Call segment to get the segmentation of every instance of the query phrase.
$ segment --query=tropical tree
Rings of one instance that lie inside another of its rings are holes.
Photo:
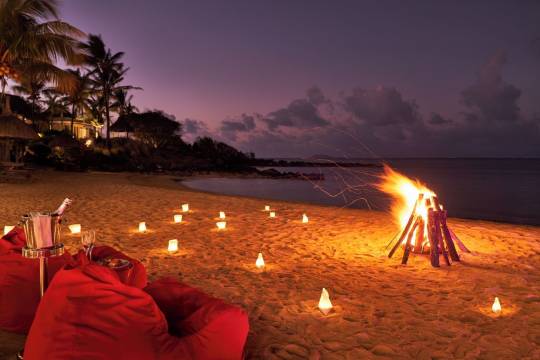
[[[78,115],[82,115],[84,111],[89,109],[87,101],[91,93],[92,89],[92,84],[88,74],[81,74],[81,70],[77,69],[75,70],[68,70],[77,80],[74,87],[73,87],[67,92],[66,101],[71,107],[71,120],[70,133],[74,136],[74,121]]]
[[[65,22],[59,20],[57,0],[0,0],[0,72],[1,100],[6,100],[5,91],[9,79],[19,83],[22,78],[21,74],[35,73],[39,81],[51,81],[55,87],[68,90],[76,82],[72,75],[56,66],[56,61],[61,60],[70,65],[78,64],[82,59],[78,45],[78,39],[84,35],[80,30]]]
[[[33,72],[31,72],[23,75],[19,85],[14,85],[13,90],[16,94],[26,95],[27,99],[31,105],[31,113],[30,120],[35,121],[36,110],[39,110],[39,104],[41,99],[42,93],[46,87],[46,82],[40,75]]]
[[[86,43],[82,44],[81,48],[86,52],[86,63],[90,66],[89,73],[94,85],[94,89],[98,92],[104,107],[104,112],[106,127],[106,139],[107,145],[110,149],[111,110],[113,97],[116,92],[123,90],[135,89],[135,87],[121,84],[124,79],[124,76],[129,69],[124,67],[124,64],[120,61],[125,54],[122,52],[112,53],[111,50],[106,48],[101,36],[90,34]]]
[[[113,109],[118,113],[119,117],[121,117],[125,115],[129,115],[133,113],[138,111],[138,108],[132,104],[133,95],[129,94],[127,89],[119,89],[114,92],[113,96],[114,100],[111,107]]]
[[[66,101],[66,97],[55,88],[46,88],[43,92],[44,97],[43,102],[46,108],[45,110],[48,114],[48,127],[50,131],[52,128],[52,120],[55,115],[59,115],[63,120],[63,114],[68,112],[68,106]]]

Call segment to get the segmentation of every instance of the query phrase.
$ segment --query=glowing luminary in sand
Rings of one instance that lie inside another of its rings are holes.
[[[169,240],[168,245],[168,251],[169,253],[173,253],[178,251],[178,240],[176,239],[171,239],[173,240]]]
[[[220,221],[222,222],[217,222],[216,225],[218,229],[218,230],[222,230],[226,229],[226,222],[224,221]]]
[[[330,300],[328,291],[324,288],[323,287],[322,291],[318,306],[320,311],[325,315],[329,314],[332,310],[333,306]]]
[[[185,203],[187,204],[182,204],[182,211],[185,212],[189,212],[189,204]]]
[[[175,223],[181,223],[182,221],[182,215],[180,214],[176,214],[173,216],[174,222]]]
[[[265,211],[270,211],[270,206],[269,205],[265,205],[264,210]]]
[[[302,217],[302,223],[308,223],[309,219],[307,215],[305,214],[303,214]]]
[[[276,217],[276,213],[272,211],[272,212],[269,213],[269,217],[271,218],[275,218]]]
[[[219,218],[221,219],[225,219],[226,217],[226,216],[225,212],[221,211],[219,213]]]
[[[495,297],[494,304],[493,302],[492,309],[493,313],[498,314],[500,314],[502,310],[502,308],[498,297]]]
[[[12,229],[14,229],[15,226],[4,226],[3,234],[5,235],[9,233]]]
[[[138,231],[142,233],[146,232],[147,229],[146,224],[145,222],[140,222],[138,227]]]
[[[258,269],[263,269],[265,267],[265,263],[261,252],[260,254],[259,252],[258,257],[255,263],[255,264]]]
[[[79,224],[73,224],[68,226],[69,230],[70,228],[71,234],[79,234],[81,231],[81,225]]]

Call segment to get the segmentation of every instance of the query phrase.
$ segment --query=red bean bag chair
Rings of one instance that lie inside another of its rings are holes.
[[[22,258],[21,251],[26,242],[25,234],[22,228],[17,227],[0,239],[0,329],[7,331],[25,334],[29,331],[31,325],[40,300],[39,269],[39,260]],[[63,256],[49,258],[48,275],[50,282],[58,270],[66,264],[71,262],[72,258],[66,251]]]
[[[124,259],[130,261],[132,265],[129,269],[118,271],[117,272],[121,281],[126,285],[133,286],[140,288],[144,288],[147,284],[147,276],[145,267],[140,261],[136,260],[109,246],[95,246],[92,252],[92,262],[99,262],[107,258],[120,259]],[[82,266],[87,264],[90,262],[82,249],[74,257],[75,262]]]
[[[162,360],[191,359],[241,359],[243,346],[248,332],[248,325],[246,313],[240,309],[169,280],[150,285],[146,290],[124,284],[116,272],[106,267],[91,263],[73,268],[68,266],[57,274],[45,295],[39,307],[25,345],[25,360],[58,359],[158,359]],[[170,333],[166,317],[150,294],[154,294],[172,321]]]

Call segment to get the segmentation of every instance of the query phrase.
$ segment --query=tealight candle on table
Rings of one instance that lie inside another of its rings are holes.
[[[255,263],[255,264],[258,269],[263,269],[265,267],[265,263],[261,252],[260,254],[259,252],[258,257]]]
[[[307,215],[305,214],[303,214],[302,217],[302,223],[308,223],[309,219]]]
[[[333,307],[333,306],[330,300],[328,291],[324,288],[323,287],[321,294],[321,295],[318,306],[320,311],[325,315],[328,315],[331,311]]]
[[[171,239],[173,240],[169,240],[168,245],[168,251],[169,253],[173,253],[178,251],[178,240],[176,239]]]
[[[79,224],[73,224],[68,226],[69,230],[70,228],[71,234],[77,234],[81,233],[81,225]]]
[[[221,211],[219,213],[219,218],[221,219],[225,219],[226,217],[225,212]]]
[[[182,204],[182,211],[185,212],[189,212],[189,204]]]
[[[219,230],[222,230],[226,228],[226,222],[224,221],[220,221],[222,222],[217,222],[216,225]]]
[[[140,222],[138,228],[139,232],[143,233],[146,232],[147,229],[146,224],[145,222]]]
[[[9,233],[9,232],[15,228],[15,226],[4,226],[3,235],[5,235]]]
[[[272,212],[269,213],[269,217],[271,218],[275,218],[276,217],[276,213],[272,211]]]
[[[176,214],[172,217],[174,218],[174,223],[181,223],[182,221],[182,215],[180,214]]]

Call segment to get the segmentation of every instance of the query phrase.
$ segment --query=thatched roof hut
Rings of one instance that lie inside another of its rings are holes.
[[[38,137],[37,133],[28,125],[14,115],[0,115],[0,138],[17,139],[31,140],[39,138]]]

